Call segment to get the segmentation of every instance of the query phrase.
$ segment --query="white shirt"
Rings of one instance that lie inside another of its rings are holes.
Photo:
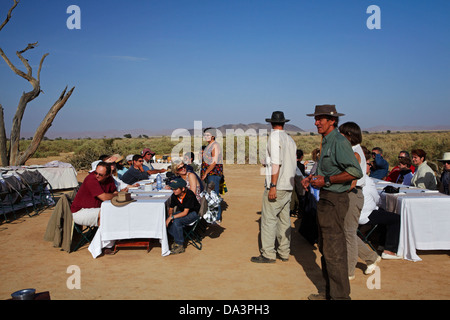
[[[373,212],[371,211],[379,209],[377,205],[379,201],[380,197],[377,191],[376,186],[371,177],[366,177],[365,185],[362,190],[364,197],[364,204],[360,215],[359,224],[365,224],[369,222],[368,216]]]
[[[360,157],[360,162],[359,162],[361,169],[363,173],[363,177],[357,180],[356,186],[364,187],[367,175],[366,174],[366,159],[364,153],[364,152],[361,147],[360,144],[356,144],[358,145],[352,146],[353,151],[359,155]]]
[[[281,190],[292,191],[294,187],[294,179],[296,172],[296,152],[297,148],[293,139],[283,130],[272,130],[267,142],[266,153],[266,175],[265,184],[266,188],[270,187],[272,171],[272,164],[280,165],[280,170],[277,182],[277,190]]]

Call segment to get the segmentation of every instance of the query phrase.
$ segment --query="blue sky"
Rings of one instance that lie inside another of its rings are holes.
[[[14,54],[29,43],[39,41],[39,47],[24,54],[36,72],[41,56],[48,52],[41,75],[41,89],[45,92],[27,107],[21,131],[33,132],[65,86],[76,87],[73,95],[58,115],[48,133],[65,132],[144,129],[193,128],[195,120],[202,120],[204,126],[219,126],[223,124],[263,122],[275,110],[282,110],[291,123],[305,129],[313,128],[313,120],[305,114],[312,113],[316,104],[336,104],[338,111],[346,114],[341,121],[356,121],[363,129],[379,125],[396,126],[408,125],[421,126],[446,125],[450,116],[450,0],[344,0],[136,0],[132,1],[44,0],[22,0],[9,23],[0,33],[0,46],[14,63],[24,71],[23,65]],[[0,103],[4,106],[7,135],[21,93],[32,89],[28,82],[13,73],[0,58]],[[81,30],[69,30],[65,24],[70,15],[65,12],[69,5],[78,5],[81,10]],[[370,16],[366,11],[369,5],[378,5],[381,11],[381,30],[369,30],[365,22]],[[4,18],[13,1],[2,0],[0,4],[0,21]]]

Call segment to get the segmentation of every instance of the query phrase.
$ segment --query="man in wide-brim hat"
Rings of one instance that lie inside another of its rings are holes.
[[[283,111],[276,111],[272,113],[272,117],[265,120],[272,124],[272,131],[268,139],[266,150],[266,169],[265,188],[262,205],[261,220],[261,243],[260,256],[252,257],[251,261],[257,263],[274,263],[277,256],[283,261],[287,261],[289,257],[290,253],[291,223],[290,225],[290,203],[294,186],[294,179],[296,171],[296,145],[292,138],[284,131],[284,124],[290,120],[284,118]],[[278,247],[274,248],[277,241]]]
[[[344,221],[349,205],[349,193],[352,180],[361,178],[363,173],[349,142],[337,129],[337,124],[342,113],[337,112],[335,105],[316,105],[314,114],[306,114],[310,116],[314,116],[317,129],[322,136],[321,151],[315,176],[310,175],[301,182],[306,190],[310,184],[315,188],[320,190],[320,197],[317,207],[317,217],[319,228],[319,249],[322,254],[322,269],[326,284],[325,293],[319,290],[319,294],[309,296],[310,299],[350,299],[350,287],[348,273],[346,238],[344,230]]]

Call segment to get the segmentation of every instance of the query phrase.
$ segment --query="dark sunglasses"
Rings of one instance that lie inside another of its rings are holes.
[[[105,174],[101,174],[95,171],[94,174],[98,176],[103,177],[107,175]]]

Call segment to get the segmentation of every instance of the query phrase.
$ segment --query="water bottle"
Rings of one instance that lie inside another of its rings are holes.
[[[157,184],[157,189],[158,191],[162,189],[162,179],[160,174],[158,174],[156,178]]]

